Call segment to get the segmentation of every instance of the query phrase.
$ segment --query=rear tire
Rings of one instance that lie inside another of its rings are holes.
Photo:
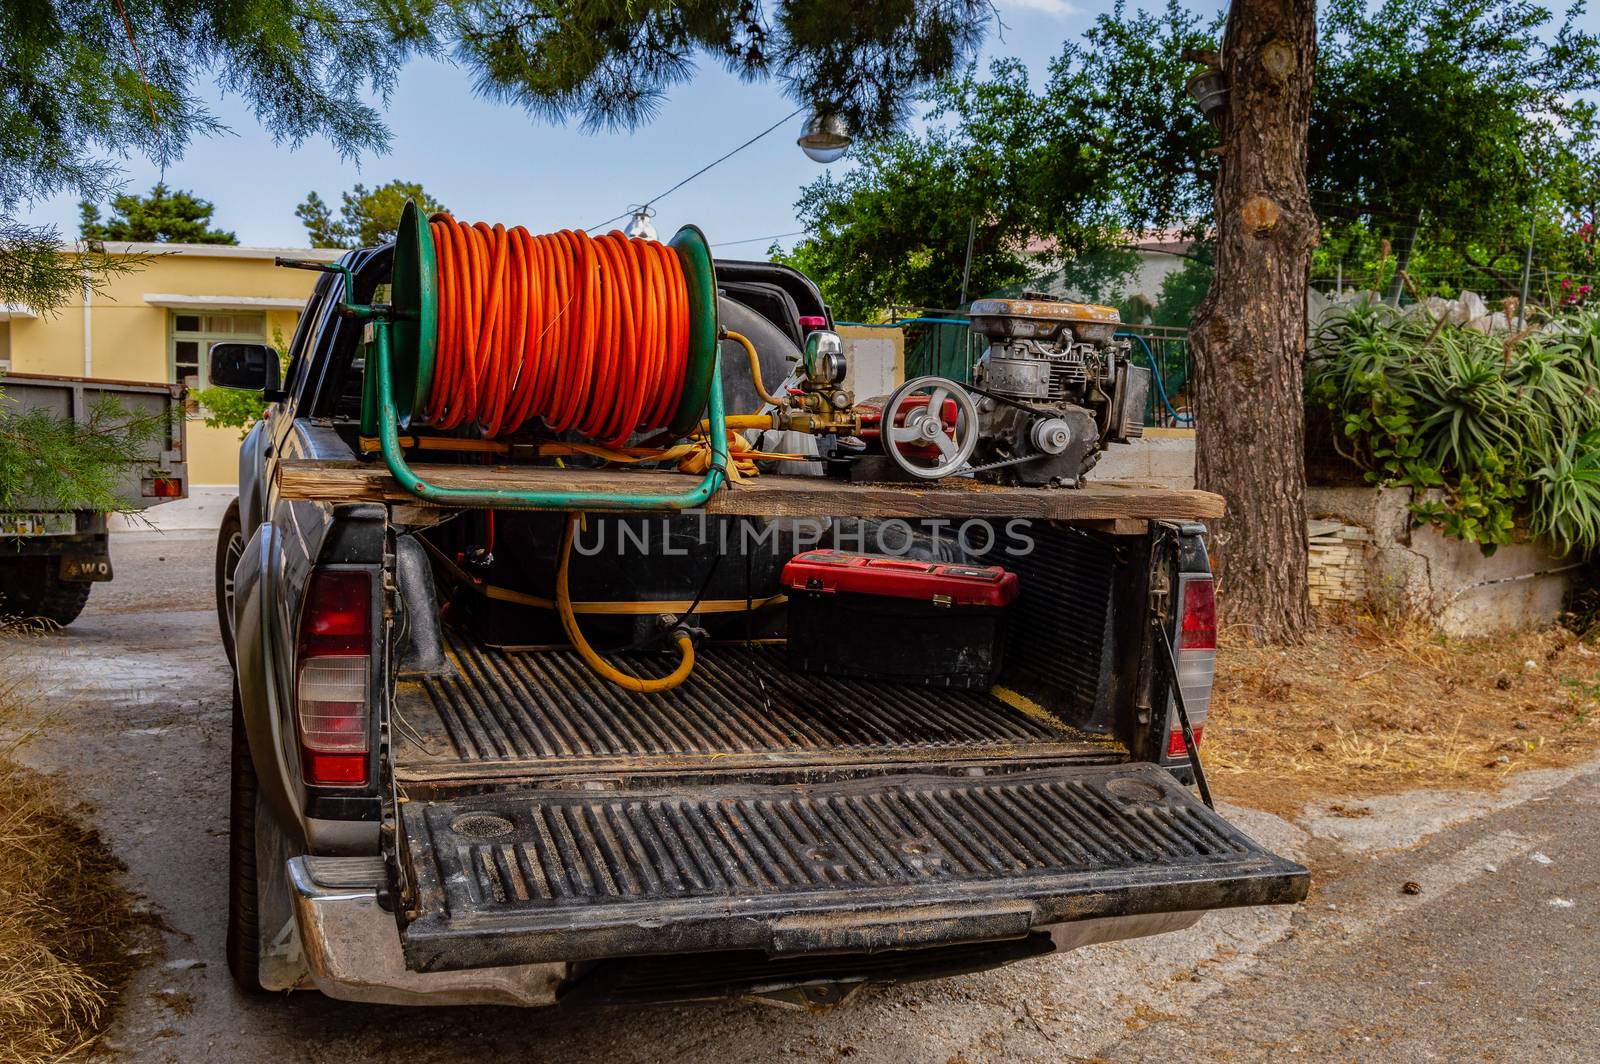
[[[91,583],[62,581],[57,573],[58,558],[47,557],[17,557],[0,559],[0,618],[18,620],[24,623],[42,623],[63,628],[79,616],[93,587]]]
[[[233,604],[234,572],[244,548],[238,500],[234,499],[228,508],[220,526],[216,550],[215,587],[220,638],[230,663],[236,666]]]
[[[259,790],[247,740],[238,690],[235,683],[232,711],[228,899],[228,918],[226,932],[226,953],[229,970],[240,989],[248,993],[263,993],[260,978],[259,882],[257,870],[257,817],[259,805]]]

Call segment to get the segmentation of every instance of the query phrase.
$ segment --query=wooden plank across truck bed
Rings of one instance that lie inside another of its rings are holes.
[[[704,508],[707,513],[759,516],[897,517],[1011,517],[1072,521],[1210,520],[1221,517],[1225,507],[1221,495],[1122,481],[1092,481],[1077,489],[1005,487],[958,478],[932,484],[856,484],[825,477],[761,475],[717,493]],[[476,489],[575,489],[623,492],[676,492],[694,487],[700,477],[663,471],[417,464],[412,469],[425,480],[439,487]],[[381,464],[287,459],[281,462],[279,488],[282,498],[332,502],[389,502],[427,505],[401,488]]]

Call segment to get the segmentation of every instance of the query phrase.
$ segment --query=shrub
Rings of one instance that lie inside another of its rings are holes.
[[[1334,311],[1315,333],[1305,379],[1308,406],[1330,413],[1336,449],[1365,472],[1369,482],[1414,488],[1413,516],[1448,535],[1479,544],[1487,554],[1511,540],[1519,521],[1566,552],[1590,553],[1600,546],[1600,311],[1579,311],[1536,330],[1501,338],[1415,314],[1403,315],[1387,305],[1361,302]]]

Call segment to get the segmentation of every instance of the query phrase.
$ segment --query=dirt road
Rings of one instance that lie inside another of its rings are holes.
[[[1591,1060],[1591,989],[1600,983],[1600,837],[1593,829],[1600,800],[1600,765],[1529,775],[1498,797],[1433,794],[1359,804],[1365,816],[1307,815],[1299,825],[1245,810],[1229,815],[1272,848],[1312,861],[1320,886],[1298,911],[1215,913],[1189,932],[1018,964],[998,972],[867,993],[821,1016],[747,1004],[563,1013],[489,1009],[401,1010],[343,1005],[309,994],[261,1000],[235,994],[222,961],[229,686],[211,604],[209,533],[142,533],[115,537],[116,582],[96,589],[84,617],[65,632],[17,643],[12,658],[42,678],[35,704],[44,724],[22,755],[81,795],[164,931],[151,931],[149,956],[100,1052],[120,1061],[338,1061],[826,1061],[1151,1060],[1384,1059]]]

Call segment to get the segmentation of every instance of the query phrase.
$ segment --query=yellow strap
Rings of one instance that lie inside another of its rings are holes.
[[[711,467],[712,453],[708,438],[703,436],[665,448],[625,447],[615,449],[582,442],[545,442],[537,445],[536,452],[540,457],[555,457],[559,466],[561,456],[585,455],[613,463],[632,464],[643,462],[677,462],[679,471],[702,476]],[[729,481],[736,483],[758,475],[757,461],[812,461],[815,456],[755,450],[735,428],[771,428],[771,418],[759,415],[729,419],[733,424],[728,433],[728,447],[730,454]],[[401,448],[470,453],[510,454],[511,446],[503,441],[481,440],[441,437],[406,436],[400,438]],[[363,436],[359,442],[361,452],[372,453],[382,449],[379,440]]]

